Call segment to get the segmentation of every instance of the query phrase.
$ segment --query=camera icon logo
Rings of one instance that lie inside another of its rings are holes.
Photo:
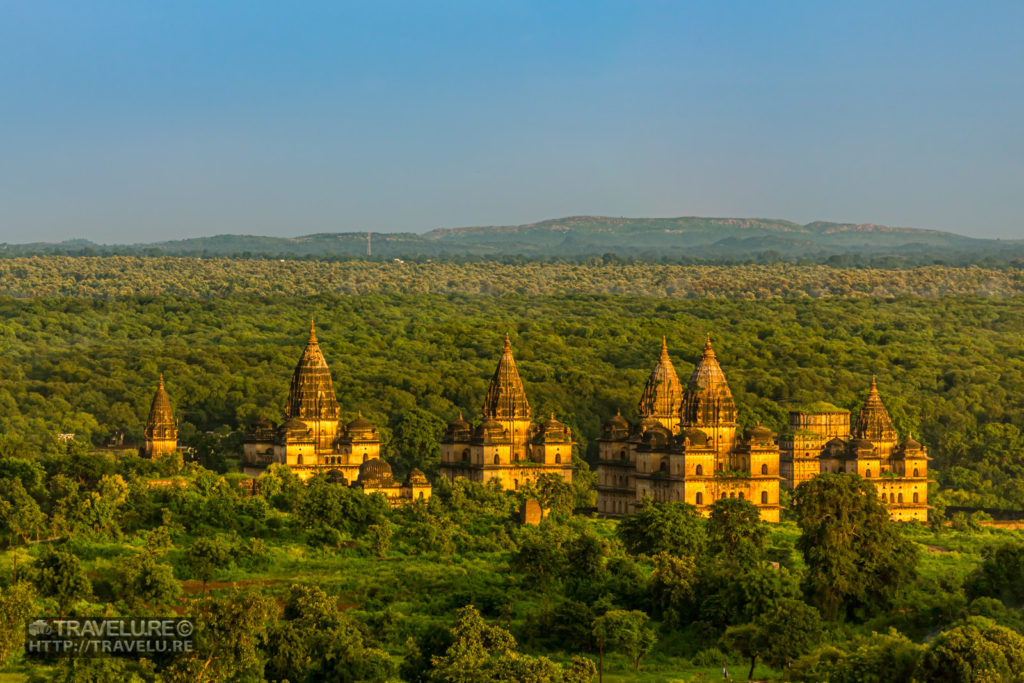
[[[28,625],[28,633],[32,636],[50,635],[53,632],[51,627],[44,619],[38,619]]]

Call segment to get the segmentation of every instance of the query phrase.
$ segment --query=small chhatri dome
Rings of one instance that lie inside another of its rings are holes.
[[[909,450],[914,451],[922,449],[922,444],[915,439],[912,436],[908,436],[901,444],[903,450]]]
[[[557,443],[566,442],[571,439],[570,430],[562,423],[554,418],[553,414],[542,424],[535,439],[536,443]]]
[[[388,485],[393,483],[393,478],[391,466],[380,458],[374,458],[364,462],[359,468],[359,474],[357,480],[359,484],[382,485]]]
[[[509,441],[508,433],[502,425],[495,419],[486,417],[476,431],[476,438],[482,440],[484,444],[493,443],[505,443]]]
[[[322,419],[335,420],[339,418],[340,410],[334,391],[332,378],[328,366],[318,343],[313,323],[311,320],[310,333],[306,347],[295,368],[291,382],[285,412],[287,417],[309,420]]]
[[[419,468],[414,468],[409,472],[406,484],[413,486],[429,486],[429,482],[425,474]]]
[[[672,433],[660,423],[656,423],[649,428],[645,430],[642,436],[642,442],[653,450],[658,450],[663,449],[668,446],[672,438]]]
[[[628,438],[631,425],[622,415],[619,410],[615,416],[605,421],[602,425],[602,432],[606,438],[617,440],[622,440]]]
[[[744,436],[748,443],[753,444],[772,444],[775,435],[771,430],[758,424],[756,426],[746,431]]]
[[[682,387],[668,353],[666,339],[663,335],[660,355],[643,389],[638,406],[638,412],[643,417],[650,417],[654,416],[669,419],[675,417],[679,409],[682,391]]]
[[[874,456],[874,447],[872,443],[865,439],[855,438],[849,443],[848,456],[850,459],[863,458],[869,458]]]
[[[897,435],[889,414],[882,401],[877,388],[875,377],[872,375],[872,381],[866,401],[859,414],[853,432],[855,437],[875,442],[885,441],[896,442]]]
[[[834,437],[825,444],[822,451],[818,457],[823,458],[838,458],[846,451],[847,443],[838,437]]]
[[[701,430],[693,428],[688,428],[681,431],[676,438],[678,443],[694,448],[706,448],[708,441],[707,434]]]
[[[372,423],[363,417],[360,409],[355,419],[346,425],[347,434],[351,437],[370,436],[376,431]]]
[[[489,418],[506,420],[511,419],[529,419],[531,413],[521,378],[518,373],[513,356],[509,337],[506,332],[502,356],[491,380],[486,396],[483,408],[483,415]]]
[[[463,413],[459,411],[458,417],[447,425],[442,441],[444,443],[462,443],[470,441],[472,437],[472,428],[470,424],[463,419]]]
[[[722,424],[735,424],[737,417],[736,407],[724,374],[716,358],[708,333],[704,350],[692,373],[683,397],[681,414],[683,424],[691,426]]]
[[[163,373],[159,377],[159,383],[151,404],[151,409],[147,421],[144,434],[147,440],[177,440],[177,427],[174,419],[169,397],[164,385]]]
[[[275,424],[263,414],[260,418],[250,424],[246,432],[247,438],[251,438],[259,440],[268,440],[272,438],[275,430]]]

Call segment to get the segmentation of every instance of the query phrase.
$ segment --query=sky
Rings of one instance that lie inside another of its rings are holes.
[[[1024,2],[652,2],[625,0],[447,2],[210,0],[65,2],[0,0],[0,243],[84,238],[103,243],[147,242],[226,233],[291,236],[321,232],[424,231],[439,227],[516,224],[572,215],[753,217],[871,223],[939,229],[980,237],[1024,238]]]

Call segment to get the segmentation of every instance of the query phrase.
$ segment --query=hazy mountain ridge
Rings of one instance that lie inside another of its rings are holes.
[[[370,249],[374,257],[521,257],[582,258],[611,253],[621,257],[650,258],[740,259],[775,253],[781,258],[809,257],[822,258],[834,255],[910,255],[926,252],[929,257],[961,253],[1024,257],[1024,240],[999,240],[975,238],[936,230],[891,226],[817,221],[803,225],[778,219],[681,217],[673,218],[639,218],[592,216],[572,216],[526,224],[440,228],[423,233],[370,233]],[[295,237],[276,237],[252,235],[218,235],[142,244],[102,245],[79,239],[64,242],[4,245],[0,253],[17,256],[33,253],[79,253],[196,256],[222,256],[365,257],[367,253],[367,232],[317,233]]]

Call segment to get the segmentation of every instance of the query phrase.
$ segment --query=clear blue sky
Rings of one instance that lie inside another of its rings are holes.
[[[75,0],[70,2],[0,0],[0,241],[19,242],[84,237],[103,242],[134,242],[223,233],[286,235],[355,230],[420,231],[443,226],[520,223],[575,214],[627,216],[729,216],[867,222],[934,228],[980,236],[1024,238],[1024,2],[598,2],[348,2]]]

